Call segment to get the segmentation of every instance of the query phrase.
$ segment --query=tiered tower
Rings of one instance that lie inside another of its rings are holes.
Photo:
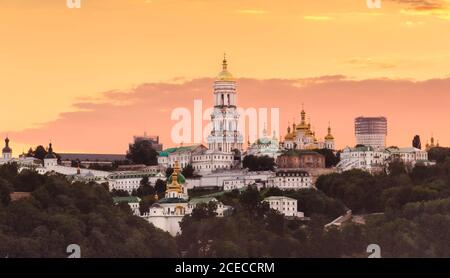
[[[237,111],[236,102],[237,104],[236,82],[233,76],[228,70],[228,65],[225,55],[222,64],[222,70],[217,77],[214,83],[214,109],[211,115],[212,127],[211,133],[207,139],[209,150],[229,153],[235,150],[242,151],[243,137],[238,130],[239,113]]]
[[[10,141],[8,137],[6,137],[5,140],[5,146],[2,150],[2,156],[4,160],[10,160],[12,157],[12,150],[9,146],[9,141]]]

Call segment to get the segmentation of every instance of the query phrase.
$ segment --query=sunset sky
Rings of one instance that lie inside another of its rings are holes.
[[[212,82],[219,71],[223,53],[227,53],[230,71],[238,78],[238,105],[244,107],[280,107],[281,131],[284,136],[287,125],[295,116],[297,123],[303,102],[318,136],[323,138],[330,120],[338,148],[354,144],[353,119],[361,115],[387,117],[389,126],[388,145],[410,146],[414,134],[421,135],[423,146],[432,133],[442,145],[450,146],[450,0],[383,0],[381,9],[369,9],[365,0],[99,0],[82,0],[82,9],[68,9],[65,0],[0,0],[0,95],[3,103],[0,112],[0,137],[10,136],[15,157],[32,146],[52,141],[57,152],[124,153],[133,135],[145,133],[160,135],[165,147],[172,146],[170,131],[175,122],[170,119],[171,111],[178,106],[193,109],[193,99],[203,99],[205,108],[212,104]]]

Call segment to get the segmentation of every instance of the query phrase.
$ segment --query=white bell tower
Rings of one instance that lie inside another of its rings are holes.
[[[239,115],[236,109],[237,98],[236,89],[236,82],[232,75],[228,70],[228,65],[225,55],[222,65],[223,69],[219,74],[214,84],[214,109],[211,115],[212,127],[211,134],[209,135],[207,140],[209,149],[213,151],[225,152],[229,153],[236,149],[242,152],[243,138],[238,129]]]

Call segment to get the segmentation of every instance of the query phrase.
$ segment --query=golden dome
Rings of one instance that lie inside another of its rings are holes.
[[[297,125],[296,129],[299,130],[306,130],[310,129],[307,127],[309,126],[304,123],[301,123]]]
[[[301,117],[301,121],[296,127],[297,130],[301,130],[306,131],[310,129],[310,127],[306,122],[306,113],[303,108],[302,106]]]
[[[325,137],[325,140],[334,140],[334,137],[331,133],[331,128],[329,125],[328,129],[328,133]]]
[[[181,171],[178,161],[175,161],[174,170],[171,176],[172,180],[170,184],[167,187],[167,188],[166,192],[169,192],[174,191],[179,193],[183,193],[183,189],[181,184],[178,183],[178,175]]]
[[[292,140],[293,138],[293,133],[291,133],[291,129],[288,123],[287,133],[284,138],[286,139],[284,140]]]
[[[224,56],[223,62],[222,64],[223,68],[221,72],[218,75],[216,79],[218,80],[216,81],[233,81],[235,80],[232,74],[228,71],[227,66],[228,65],[227,62],[225,55]]]

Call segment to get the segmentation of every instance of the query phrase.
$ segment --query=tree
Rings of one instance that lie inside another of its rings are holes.
[[[266,156],[259,156],[249,155],[245,157],[243,161],[243,167],[248,169],[251,171],[266,171],[273,170],[275,165],[275,162],[273,158]]]
[[[173,174],[174,170],[172,167],[169,167],[167,168],[165,173],[167,178],[168,178]]]
[[[396,159],[395,160],[388,164],[388,171],[390,175],[395,176],[403,174],[406,174],[406,167],[404,163],[400,160]]]
[[[45,148],[41,145],[39,145],[39,147],[38,145],[34,151],[34,157],[39,159],[43,160],[47,154],[47,152]]]
[[[119,190],[114,189],[112,190],[111,191],[111,195],[115,197],[127,197],[131,195],[127,192],[127,191],[119,189]]]
[[[412,147],[419,149],[422,149],[421,144],[420,136],[419,135],[415,135],[412,142]]]
[[[251,211],[256,211],[262,200],[262,199],[257,188],[250,186],[248,186],[246,190],[241,194],[239,200],[243,207],[248,210]]]
[[[267,229],[279,235],[283,235],[285,231],[285,220],[284,216],[277,211],[273,210],[272,210],[268,213],[267,218]]]
[[[194,209],[193,210],[191,216],[194,221],[198,221],[204,219],[212,217],[214,217],[218,214],[216,213],[217,207],[217,203],[212,201],[208,202],[210,203],[198,203]]]
[[[436,147],[432,148],[428,151],[429,159],[438,163],[443,163],[448,158],[450,158],[450,148],[439,147]]]
[[[18,183],[27,182],[26,187],[32,190],[30,197],[11,202],[6,206],[0,205],[0,257],[67,257],[65,250],[69,243],[78,243],[82,248],[82,255],[87,258],[94,257],[177,257],[177,250],[175,240],[167,233],[157,229],[142,218],[133,215],[127,204],[114,205],[110,193],[101,185],[93,183],[89,184],[76,182],[72,184],[63,177],[57,176],[41,176],[38,180],[28,173],[22,178],[23,173],[10,175],[8,167],[0,166],[0,199],[7,195],[4,184],[10,183],[15,186],[24,187]]]
[[[12,187],[10,183],[7,180],[0,178],[0,204],[7,205],[9,204],[11,200],[10,198],[10,194],[12,191]]]
[[[158,179],[155,184],[154,190],[159,194],[157,195],[163,194],[166,190],[166,182],[160,179]]]
[[[325,149],[319,149],[313,150],[316,152],[322,154],[325,158],[325,166],[328,168],[335,166],[339,163],[340,160],[335,154],[332,150],[324,148]]]
[[[151,206],[151,205],[155,203],[156,201],[154,197],[154,195],[147,195],[142,198],[140,203],[139,204],[139,210],[141,215],[145,213],[148,213]]]
[[[182,171],[182,175],[186,178],[192,178],[194,175],[194,169],[192,165],[190,164],[189,164],[185,167],[184,167]]]
[[[149,179],[146,175],[146,177],[143,177],[140,183],[140,185],[138,189],[136,191],[136,195],[142,198],[142,197],[151,195],[152,197],[155,193],[155,188],[149,184]]]
[[[31,147],[30,147],[26,155],[26,157],[34,157],[34,153]]]
[[[133,163],[138,164],[153,165],[157,165],[157,158],[158,154],[156,150],[153,149],[151,142],[144,140],[142,141],[138,141],[134,143],[129,145],[129,149],[127,153],[126,158],[132,161]]]

